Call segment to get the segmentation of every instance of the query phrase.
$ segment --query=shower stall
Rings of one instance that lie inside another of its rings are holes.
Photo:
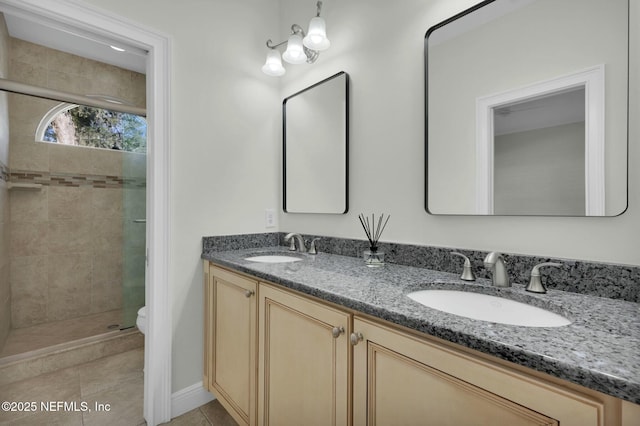
[[[135,117],[116,122],[114,117],[118,111],[145,111],[145,75],[10,37],[4,24],[4,19],[0,19],[0,57],[6,59],[0,65],[0,78],[19,82],[9,90],[15,93],[0,92],[0,363],[35,354],[120,333],[135,326],[137,310],[145,303],[146,213],[146,128],[143,120]],[[136,132],[137,144],[108,142],[107,148],[94,147],[104,143],[79,134],[78,126],[88,124],[90,112],[67,113],[85,104],[99,112],[90,118],[122,141]],[[75,132],[75,137],[65,139],[63,132]],[[79,98],[69,94],[83,94]]]

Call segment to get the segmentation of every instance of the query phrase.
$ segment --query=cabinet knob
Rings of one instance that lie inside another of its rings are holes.
[[[364,340],[364,338],[363,334],[359,332],[354,332],[356,333],[352,333],[350,337],[350,341],[353,346],[357,345],[359,342]]]
[[[245,297],[249,298],[250,297],[255,294],[255,292],[251,290],[245,290],[245,294],[244,292]]]
[[[339,336],[345,332],[345,331],[344,327],[333,327],[332,331],[332,335],[334,338],[338,338]]]

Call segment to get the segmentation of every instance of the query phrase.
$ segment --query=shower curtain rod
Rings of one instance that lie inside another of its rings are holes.
[[[38,86],[31,85],[14,81],[8,79],[0,78],[0,90],[18,94],[22,94],[57,101],[66,102],[94,107],[146,117],[146,109],[107,101],[101,99],[81,95],[58,91]]]

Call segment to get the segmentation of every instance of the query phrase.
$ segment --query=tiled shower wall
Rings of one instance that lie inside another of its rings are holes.
[[[58,103],[12,93],[9,100],[10,112],[10,167],[12,183],[37,183],[42,185],[36,190],[14,189],[10,190],[10,246],[11,321],[13,329],[122,308],[122,279],[125,274],[123,258],[123,233],[132,231],[123,215],[123,198],[142,193],[142,200],[131,215],[144,218],[145,155],[108,150],[35,142],[35,132],[42,117]],[[145,107],[145,76],[140,74],[11,38],[9,73],[11,79],[73,93],[108,95],[126,100],[137,106]],[[128,172],[123,174],[123,163],[136,164],[141,167],[125,167]]]
[[[9,133],[8,97],[6,93],[0,92],[0,348],[2,348],[11,327],[10,309],[11,299],[9,272],[8,226],[9,222],[9,196],[7,186],[8,171]],[[3,15],[0,12],[0,77],[6,77],[8,73],[8,66],[9,38]]]
[[[58,171],[72,169],[67,157],[50,156],[49,172],[40,170],[29,173],[12,172],[12,182],[44,182],[40,190],[23,190],[15,189],[11,191],[11,258],[12,326],[17,328],[122,308],[123,253],[123,232],[126,225],[123,215],[123,200],[126,192],[136,191],[123,188],[122,179],[112,178],[121,175],[121,164],[124,156],[135,157],[144,162],[144,155],[75,147],[63,147],[69,150],[77,150],[72,157],[80,160],[84,167],[74,168],[70,174]],[[144,190],[144,176],[125,178],[136,187]],[[95,169],[98,163],[101,168],[112,167],[105,176],[97,176]]]

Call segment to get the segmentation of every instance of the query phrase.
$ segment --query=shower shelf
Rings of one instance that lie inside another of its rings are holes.
[[[41,184],[29,183],[21,183],[9,182],[6,187],[10,190],[20,190],[35,191],[43,189]]]

